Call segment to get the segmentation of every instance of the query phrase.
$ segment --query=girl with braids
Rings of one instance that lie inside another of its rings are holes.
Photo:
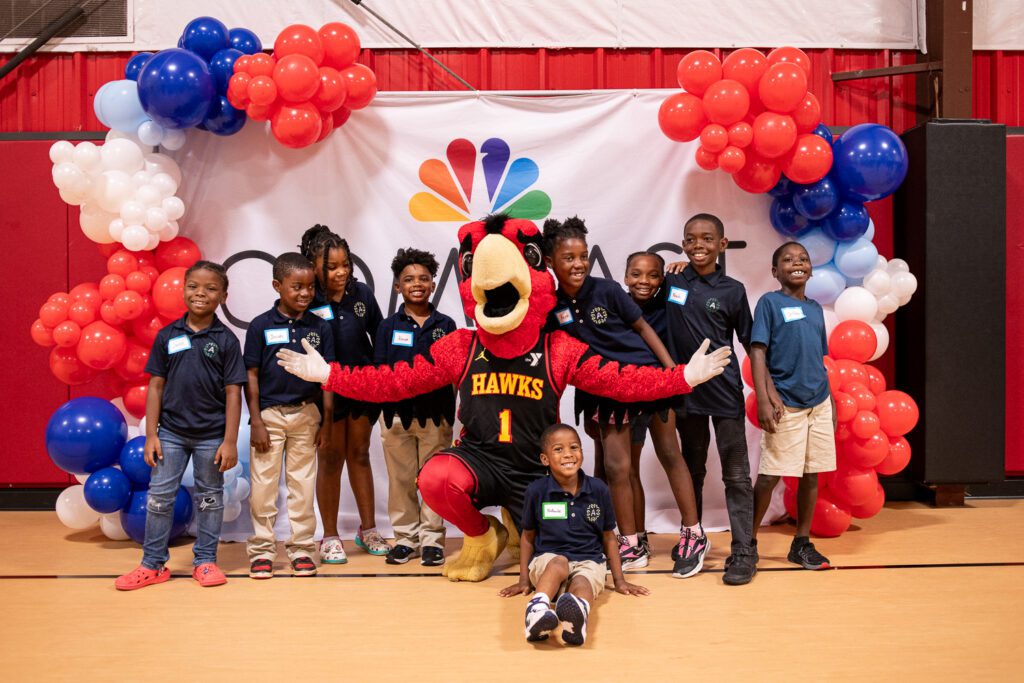
[[[342,564],[348,561],[338,533],[337,521],[340,501],[341,477],[346,462],[361,523],[354,544],[373,555],[386,555],[391,547],[376,530],[373,477],[369,457],[370,433],[380,413],[380,406],[335,396],[333,424],[329,429],[328,448],[319,454],[317,481],[317,498],[325,533],[320,548],[322,563]],[[300,247],[302,253],[314,263],[317,283],[317,296],[309,309],[330,323],[334,336],[336,357],[341,364],[352,366],[372,365],[374,355],[373,342],[382,321],[382,314],[370,288],[355,279],[349,247],[346,241],[326,226],[317,224],[303,234]]]

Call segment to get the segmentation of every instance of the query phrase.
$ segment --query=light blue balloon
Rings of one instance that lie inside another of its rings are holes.
[[[862,236],[863,238],[873,242],[875,234],[875,225],[872,219],[869,218],[868,228],[864,235]]]
[[[877,249],[870,240],[861,237],[850,242],[841,243],[837,246],[834,259],[836,268],[849,280],[859,280],[876,267],[878,254]]]
[[[807,281],[805,292],[806,297],[812,299],[824,307],[833,304],[847,286],[844,276],[837,270],[832,263],[814,267],[811,278]]]
[[[241,463],[236,465],[223,473],[223,484],[225,492],[233,487],[235,482],[242,471]]]
[[[181,486],[188,488],[193,488],[195,484],[193,463],[191,459],[190,459],[183,474],[181,482]]]
[[[140,125],[150,119],[142,107],[139,97],[137,82],[126,79],[109,83],[107,87],[102,88],[97,94],[96,112],[102,123],[112,129],[131,134],[135,134]]]
[[[796,238],[797,242],[804,246],[808,253],[811,263],[814,268],[829,263],[833,258],[836,248],[836,241],[824,234],[821,228],[815,228]]]

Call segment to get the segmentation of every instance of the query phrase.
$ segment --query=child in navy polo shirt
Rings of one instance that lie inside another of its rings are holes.
[[[251,486],[250,507],[254,531],[247,548],[250,561],[250,577],[260,579],[271,578],[277,550],[274,529],[278,511],[277,501],[282,461],[285,467],[288,495],[288,515],[293,535],[285,543],[295,576],[313,576],[317,570],[314,562],[316,521],[313,505],[316,476],[316,452],[328,437],[331,421],[323,418],[317,404],[323,399],[323,415],[330,415],[333,394],[322,391],[317,384],[300,379],[279,366],[275,354],[283,348],[300,349],[303,338],[326,357],[334,355],[334,341],[330,325],[308,311],[314,295],[313,264],[299,253],[284,253],[276,259],[273,269],[273,287],[280,297],[273,308],[252,320],[246,335],[244,359],[248,374],[246,396],[251,417]]]
[[[836,453],[834,435],[836,427],[835,411],[823,358],[828,350],[822,306],[805,296],[805,286],[813,271],[807,250],[798,242],[786,242],[775,251],[772,258],[772,273],[779,281],[781,290],[764,294],[757,303],[751,337],[751,359],[762,436],[759,474],[755,488],[754,535],[756,552],[756,533],[780,476],[800,477],[797,495],[797,530],[788,555],[790,561],[812,570],[828,568],[828,560],[817,551],[808,537],[817,497],[818,473],[836,470]]]
[[[455,407],[454,387],[449,386],[436,391],[383,407],[381,437],[389,478],[388,508],[396,543],[388,553],[386,563],[403,564],[416,555],[421,554],[421,564],[429,567],[444,564],[444,523],[441,517],[419,500],[416,481],[419,470],[434,453],[451,446]],[[374,363],[392,365],[398,362],[412,363],[416,356],[428,356],[431,344],[457,329],[451,318],[435,310],[429,299],[435,288],[434,278],[439,266],[435,256],[428,252],[410,248],[399,250],[391,265],[397,291],[404,300],[396,313],[383,321],[378,330],[375,346]]]
[[[526,639],[532,642],[546,640],[550,632],[561,624],[563,642],[568,645],[582,645],[586,639],[587,624],[592,602],[604,589],[606,573],[610,567],[615,591],[628,595],[648,595],[647,588],[627,582],[623,576],[614,529],[616,524],[610,493],[606,484],[581,472],[583,453],[577,430],[563,423],[546,428],[540,437],[541,463],[549,468],[549,476],[536,480],[526,488],[523,507],[519,581],[498,593],[504,597],[529,594],[532,586],[537,591],[527,606],[525,620]],[[558,597],[553,611],[551,605],[551,597]]]
[[[355,539],[356,545],[373,555],[386,555],[391,548],[376,529],[373,475],[369,455],[370,435],[381,409],[378,404],[362,402],[335,395],[329,435],[319,454],[317,481],[317,500],[324,529],[320,550],[322,563],[343,564],[348,560],[337,528],[343,468],[348,465],[349,477],[360,519],[360,526]],[[310,310],[330,324],[334,338],[333,354],[338,363],[350,366],[372,365],[374,355],[373,342],[383,317],[372,290],[357,280],[353,272],[351,253],[347,241],[323,225],[315,225],[303,233],[300,250],[313,263],[316,276],[316,295]]]
[[[222,265],[199,260],[185,272],[184,299],[188,312],[158,333],[145,368],[150,377],[147,399],[145,460],[153,469],[147,496],[147,511],[142,563],[137,569],[116,579],[115,585],[118,590],[131,590],[169,580],[168,543],[172,525],[174,502],[190,457],[194,467],[197,539],[194,545],[193,577],[203,587],[225,584],[226,578],[215,562],[223,517],[223,473],[237,464],[236,442],[241,411],[241,387],[246,381],[240,346],[234,334],[221,323],[214,312],[227,298],[228,278]]]
[[[692,476],[699,515],[702,511],[702,495],[710,437],[709,418],[714,427],[716,443],[720,459],[732,540],[723,581],[730,586],[748,584],[757,569],[753,546],[753,495],[745,433],[744,394],[738,366],[732,363],[720,376],[694,388],[685,398],[685,416],[677,420],[684,458]],[[712,340],[711,348],[732,347],[734,335],[749,355],[752,320],[744,285],[725,274],[717,261],[728,245],[723,223],[716,215],[701,213],[690,218],[685,224],[682,247],[690,262],[677,270],[673,263],[666,278],[666,310],[669,334],[669,347],[674,359],[688,359],[707,337]]]
[[[701,570],[709,544],[698,517],[691,478],[681,455],[675,432],[673,401],[638,404],[624,404],[592,396],[576,390],[576,412],[583,412],[587,421],[596,420],[604,456],[604,468],[612,494],[619,526],[620,557],[624,569],[646,567],[649,561],[649,550],[640,543],[634,510],[633,492],[630,484],[631,438],[629,422],[650,413],[656,453],[667,477],[681,516],[682,527],[672,576],[679,578],[693,576]],[[548,328],[563,330],[587,343],[594,352],[620,364],[676,366],[666,347],[643,317],[641,309],[616,282],[588,275],[589,257],[586,240],[587,230],[582,220],[574,217],[562,223],[550,218],[544,225],[546,259],[559,283],[556,305],[549,316]]]

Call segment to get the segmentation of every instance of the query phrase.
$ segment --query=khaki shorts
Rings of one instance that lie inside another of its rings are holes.
[[[836,470],[836,456],[835,437],[833,429],[831,399],[827,399],[820,404],[811,408],[801,409],[786,407],[781,420],[776,426],[775,433],[762,432],[759,473],[772,476],[787,476],[800,477],[805,473],[816,473]]]
[[[569,574],[557,591],[558,595],[565,591],[574,577],[581,576],[588,581],[596,598],[604,589],[607,570],[606,563],[586,560],[582,561],[569,561]],[[529,580],[535,588],[538,580],[551,561],[560,556],[553,553],[544,553],[533,558],[529,565]],[[548,597],[554,599],[556,594]]]

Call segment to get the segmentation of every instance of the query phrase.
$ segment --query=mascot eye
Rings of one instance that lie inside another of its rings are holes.
[[[467,252],[462,255],[461,260],[461,266],[464,277],[468,277],[472,275],[472,270],[473,254]]]
[[[524,257],[529,266],[535,268],[540,268],[543,261],[543,256],[540,249],[536,244],[531,243],[526,245],[523,250]]]

